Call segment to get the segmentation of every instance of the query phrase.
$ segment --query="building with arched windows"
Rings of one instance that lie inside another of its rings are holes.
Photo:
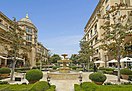
[[[47,63],[48,59],[48,52],[49,50],[43,46],[43,45],[38,42],[38,29],[36,27],[29,18],[28,14],[27,13],[26,17],[23,18],[18,21],[17,22],[17,27],[18,25],[17,31],[20,32],[18,31],[23,31],[23,33],[22,37],[25,41],[23,42],[24,46],[28,46],[28,50],[26,51],[25,52],[24,48],[22,48],[20,49],[19,54],[17,57],[18,62],[17,60],[16,66],[29,66],[31,67],[36,66],[36,60],[37,62],[41,60],[43,58]],[[9,51],[10,49],[10,43],[7,42],[9,42],[6,37],[3,37],[2,32],[9,31],[11,31],[13,28],[13,21],[11,20],[5,15],[1,12],[0,13],[0,34],[1,32],[0,37],[0,65],[3,66],[10,66],[11,62],[11,57],[13,56],[11,56]],[[37,55],[42,54],[44,55],[39,56]],[[42,51],[39,50],[44,50]],[[39,57],[39,60],[38,59]]]

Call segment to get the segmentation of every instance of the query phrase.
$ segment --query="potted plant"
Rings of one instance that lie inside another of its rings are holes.
[[[99,72],[94,72],[96,73],[93,73],[89,75],[89,79],[93,81],[94,83],[98,85],[102,85],[107,78],[104,74]]]
[[[26,78],[29,82],[30,83],[34,83],[40,80],[41,78],[42,80],[43,75],[42,71],[41,71],[37,69],[31,69],[33,70],[29,70],[26,74]]]
[[[9,76],[11,71],[9,68],[2,67],[4,68],[0,68],[0,76],[3,78],[5,78]]]
[[[132,71],[128,69],[121,69],[121,72],[120,70],[122,78],[128,80],[130,74],[131,75],[132,75]]]

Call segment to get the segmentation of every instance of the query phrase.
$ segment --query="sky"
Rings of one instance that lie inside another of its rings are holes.
[[[44,46],[50,50],[52,54],[57,54],[61,55],[61,54],[65,53],[69,55],[73,54],[77,54],[80,49],[79,44],[79,42],[82,38],[84,34],[84,29],[87,23],[97,4],[99,0],[1,0],[0,3],[0,11],[4,13],[5,15],[11,19],[14,19],[11,17],[17,17],[15,18],[19,21],[22,18],[26,16],[26,13],[28,13],[30,19],[37,28],[38,30],[38,41],[42,43]]]

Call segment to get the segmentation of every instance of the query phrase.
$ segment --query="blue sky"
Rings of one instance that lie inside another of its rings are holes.
[[[79,49],[79,42],[83,36],[84,34],[84,28],[88,20],[96,6],[99,0],[1,0],[0,3],[0,11],[2,11],[5,15],[11,19],[13,18],[11,17],[16,17],[18,21],[19,20],[24,17],[25,17],[26,13],[28,13],[31,20],[38,29],[38,40],[43,43],[45,47],[49,49],[52,53],[63,54],[61,53],[66,53],[70,55],[73,54],[78,53]]]

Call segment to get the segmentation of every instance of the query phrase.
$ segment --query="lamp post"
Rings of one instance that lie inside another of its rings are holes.
[[[48,74],[47,79],[48,84],[50,87],[50,78]]]
[[[82,81],[82,72],[80,70],[79,74],[80,72],[79,78],[78,76],[80,84],[81,87]]]

